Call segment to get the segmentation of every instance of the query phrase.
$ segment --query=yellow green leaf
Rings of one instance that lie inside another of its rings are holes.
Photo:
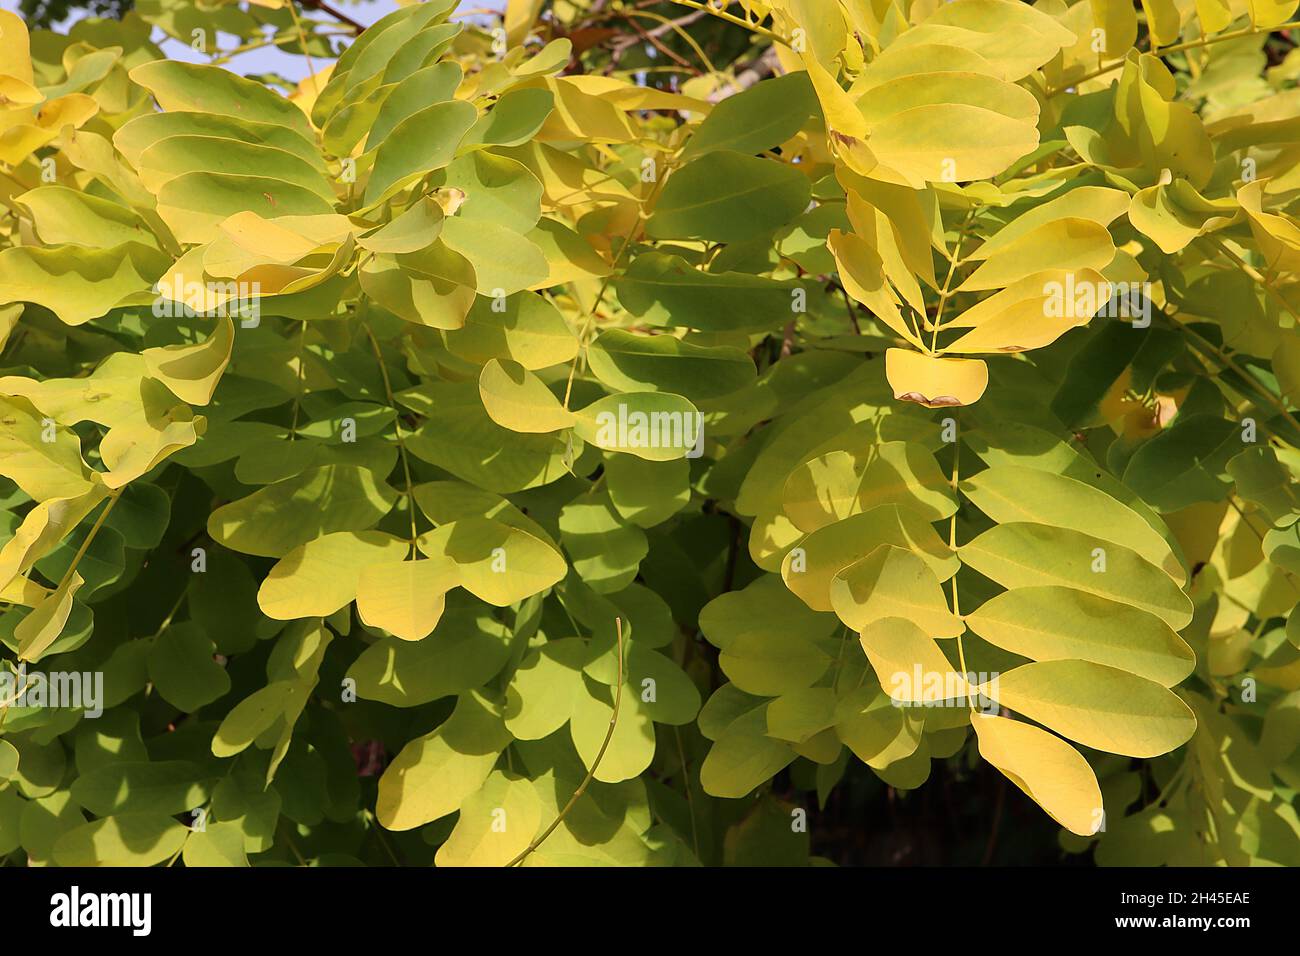
[[[968,626],[991,643],[1032,660],[1076,659],[1112,666],[1171,688],[1182,680],[1194,669],[1195,657],[1191,649],[1164,621],[1145,611],[1083,591],[1053,585],[1016,588],[995,596],[964,616]]]
[[[1154,757],[1169,752],[1187,741],[1196,730],[1196,719],[1190,708],[1170,691],[1156,683],[1109,666],[1085,661],[1059,660],[1024,664],[981,685],[981,691],[995,701],[1087,747],[1133,757]]]

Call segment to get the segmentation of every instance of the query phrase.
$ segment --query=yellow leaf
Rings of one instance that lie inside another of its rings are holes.
[[[389,830],[409,830],[458,811],[467,798],[479,790],[488,778],[504,747],[511,742],[498,707],[475,695],[465,694],[460,697],[451,716],[431,733],[410,741],[385,770],[379,781],[376,812],[379,822]]]
[[[950,663],[934,639],[911,621],[895,617],[875,620],[861,631],[860,642],[885,692],[895,701],[901,703],[936,703],[947,700],[969,699],[977,694],[977,690]]]
[[[39,501],[51,498],[76,498],[91,491],[91,474],[81,457],[80,439],[71,429],[57,427],[54,418],[42,416],[35,405],[25,397],[0,395],[0,474],[11,480],[32,498]],[[7,388],[15,387],[6,383]]]
[[[13,636],[19,642],[18,656],[21,661],[37,661],[60,636],[71,612],[75,594],[85,582],[82,576],[75,571],[14,627]]]
[[[482,600],[499,607],[508,606],[547,589],[564,578],[568,568],[563,556],[551,545],[526,531],[494,519],[467,517],[444,524],[420,536],[417,543],[422,553],[454,569],[452,584],[458,584]]]
[[[871,127],[868,145],[880,164],[896,172],[915,188],[923,188],[928,182],[966,182],[993,177],[1003,172],[1017,160],[1033,151],[1040,144],[1036,125],[982,107],[956,103],[936,103],[911,108],[890,116]]]
[[[98,505],[109,492],[102,484],[95,484],[84,494],[73,497],[51,498],[37,503],[27,512],[18,528],[0,550],[0,587],[6,586],[18,576],[27,572],[34,563],[50,551]]]
[[[13,12],[4,9],[0,14],[0,66],[7,75],[14,77],[29,85],[35,83],[30,54],[30,40],[25,20]]]
[[[958,291],[978,291],[1005,287],[1036,273],[1055,269],[1100,270],[1109,265],[1116,253],[1108,228],[1089,219],[1061,218],[1046,223],[1029,231],[993,254],[963,282]]]
[[[511,46],[517,46],[522,45],[539,14],[542,6],[542,0],[508,0],[506,7],[504,21],[507,43]]]
[[[965,625],[950,613],[937,577],[922,559],[909,551],[886,544],[877,548],[866,557],[840,570],[831,581],[830,590],[831,601],[837,616],[852,629],[860,632],[876,620],[891,617],[905,618],[935,638],[954,638],[965,630]]]
[[[216,327],[208,338],[197,344],[147,348],[142,353],[151,376],[162,381],[178,398],[192,405],[206,405],[210,402],[219,380],[229,362],[234,342],[234,326],[230,316],[222,315],[216,318]]]
[[[1089,836],[1096,832],[1104,820],[1102,796],[1093,770],[1079,752],[1056,736],[1030,724],[992,715],[980,715],[972,719],[981,756],[992,764],[1066,829],[1082,836]]]
[[[988,383],[988,370],[984,361],[938,357],[891,347],[886,353],[886,376],[897,400],[914,402],[930,407],[947,407],[973,404],[983,395]]]
[[[391,562],[370,565],[363,569],[357,579],[357,612],[367,626],[382,628],[402,640],[418,641],[432,633],[444,610],[446,592],[457,583],[457,573],[454,565],[446,560],[426,560]]]
[[[1153,46],[1167,46],[1177,41],[1181,30],[1181,18],[1179,10],[1173,0],[1139,0],[1145,13],[1148,29],[1153,41]]]
[[[257,595],[258,605],[268,617],[278,620],[328,616],[356,600],[359,576],[364,569],[373,564],[398,562],[408,551],[408,544],[392,535],[377,531],[342,531],[323,535],[292,550],[277,562],[261,585]]]
[[[485,409],[492,420],[503,427],[515,432],[544,434],[561,430],[573,424],[574,416],[535,374],[513,361],[492,359],[483,368],[479,378],[479,392]]]
[[[450,837],[438,849],[435,859],[437,866],[503,867],[510,862],[529,845],[542,824],[542,806],[533,782],[497,770],[488,779],[482,789],[465,800]]]
[[[1289,20],[1297,8],[1297,0],[1246,0],[1252,25],[1258,28],[1275,28]]]
[[[1157,185],[1140,190],[1133,196],[1128,218],[1136,229],[1154,240],[1161,250],[1168,254],[1179,252],[1199,236],[1232,223],[1242,215],[1238,204],[1231,199],[1207,200],[1185,180],[1172,181],[1169,172],[1165,171]]]
[[[867,306],[876,317],[904,339],[920,348],[922,344],[901,314],[897,297],[885,274],[882,260],[869,243],[860,236],[832,229],[828,235],[827,244],[834,257],[844,288],[853,299]]]
[[[1148,758],[1167,753],[1186,742],[1196,730],[1197,721],[1191,709],[1174,693],[1156,683],[1110,666],[1075,660],[1055,660],[1023,664],[980,685],[983,695],[1085,746],[1127,756]]]

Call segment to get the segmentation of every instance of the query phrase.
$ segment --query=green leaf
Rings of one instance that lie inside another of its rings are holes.
[[[495,297],[508,296],[544,284],[549,274],[549,267],[540,248],[519,232],[496,222],[457,215],[444,220],[443,240],[449,248],[465,257],[474,267],[478,293]]]
[[[522,292],[504,299],[477,296],[462,327],[444,334],[448,349],[460,358],[481,365],[492,359],[511,360],[530,370],[536,370],[571,361],[578,353],[577,339],[562,315],[548,300],[534,293]]]
[[[632,455],[612,454],[606,456],[604,464],[609,500],[620,517],[640,527],[649,528],[666,521],[690,502],[690,464],[685,458],[662,462],[649,461]]]
[[[648,235],[657,239],[691,238],[727,242],[743,240],[787,224],[807,207],[810,196],[810,183],[799,169],[727,150],[718,150],[692,160],[670,175],[647,226]]]
[[[554,108],[554,94],[549,90],[539,88],[512,89],[503,95],[488,112],[481,116],[468,133],[461,147],[517,146],[529,141],[537,134]]]
[[[758,708],[731,724],[714,743],[700,768],[700,784],[707,795],[732,799],[744,797],[795,760],[796,753],[789,743],[767,737],[764,710]]]
[[[655,252],[643,254],[635,258],[624,274],[615,283],[619,299],[632,314],[650,326],[686,328],[707,332],[729,332],[781,329],[793,317],[796,286],[791,283],[743,273],[706,273],[692,268],[678,257]]]
[[[774,696],[811,685],[824,674],[833,660],[824,643],[841,626],[833,615],[815,613],[786,589],[775,575],[763,575],[744,589],[723,594],[712,601],[700,612],[700,628],[707,639],[721,651],[719,663],[736,688],[751,694]]]
[[[725,347],[702,347],[665,335],[647,337],[620,330],[608,330],[599,335],[587,350],[587,359],[596,378],[612,389],[625,392],[652,390],[678,394],[695,403],[733,393],[753,383],[756,377],[752,360],[740,349]]]
[[[690,138],[681,158],[687,160],[718,150],[727,150],[752,155],[781,145],[798,132],[817,108],[817,100],[806,73],[792,73],[753,86],[737,95],[726,98],[716,106]]]
[[[1172,426],[1141,446],[1129,461],[1122,477],[1125,484],[1153,506],[1163,512],[1174,511],[1200,501],[1222,501],[1230,485],[1226,471],[1227,462],[1241,448],[1239,426],[1215,415],[1195,415],[1185,418],[1181,415]]]
[[[68,243],[106,249],[130,242],[157,247],[158,241],[138,214],[124,205],[58,185],[42,186],[16,197],[16,201],[28,209],[41,241],[49,246]]]
[[[366,648],[348,670],[348,677],[355,679],[358,697],[400,707],[414,707],[442,698],[466,693],[483,685],[502,669],[509,654],[510,631],[484,611],[467,608],[452,595],[445,612],[431,636],[416,643],[397,639],[383,639]]]
[[[207,136],[284,150],[311,164],[319,171],[324,172],[326,167],[311,136],[277,120],[262,122],[237,114],[182,110],[146,114],[133,118],[113,134],[113,146],[134,166],[138,166],[143,152],[155,143],[168,138],[180,136]]]
[[[194,713],[206,705],[221,698],[230,691],[231,681],[224,667],[214,660],[216,647],[199,626],[192,622],[182,622],[166,629],[154,640],[148,656],[148,676],[162,698],[185,713]]]
[[[78,778],[72,785],[72,797],[92,814],[105,817],[123,813],[144,812],[182,814],[203,806],[209,798],[211,781],[204,780],[202,770],[197,764],[181,761],[134,762],[125,761],[109,764]]]
[[[580,452],[580,447],[572,447],[562,438],[549,435],[523,435],[511,432],[492,421],[483,408],[476,385],[470,382],[468,386],[441,387],[422,426],[406,439],[407,448],[415,456],[438,466],[467,482],[497,493],[507,493],[547,484],[568,473],[567,463]]]
[[[434,731],[407,744],[384,772],[380,780],[376,812],[380,823],[390,830],[409,830],[445,816],[459,809],[467,797],[478,791],[488,778],[502,749],[511,741],[500,714],[493,706],[472,695],[461,696],[452,715]]]
[[[559,516],[559,527],[564,546],[574,570],[588,586],[601,593],[619,592],[635,578],[640,564],[650,549],[644,530],[621,520],[606,495],[586,500],[577,500],[566,505]]]
[[[506,728],[519,740],[537,740],[548,736],[566,725],[572,716],[579,695],[586,693],[581,674],[591,653],[582,638],[572,637],[549,641],[525,655],[508,688],[505,715]]]
[[[212,513],[207,523],[208,532],[216,542],[243,553],[283,558],[300,545],[331,532],[366,530],[389,512],[397,497],[396,492],[375,478],[370,472],[353,466],[329,465],[268,485],[245,498],[223,506]]]
[[[246,143],[221,137],[197,135],[178,135],[159,140],[145,149],[136,164],[143,184],[156,194],[166,182],[187,173],[204,171],[236,176],[278,179],[314,193],[330,204],[335,200],[334,191],[316,166],[291,152],[274,147]]]
[[[249,863],[245,853],[243,832],[236,823],[225,821],[207,823],[203,829],[192,831],[186,839],[182,855],[186,867],[248,867]]]
[[[471,104],[457,99],[428,106],[406,117],[393,128],[376,151],[374,165],[365,190],[365,204],[370,207],[395,195],[419,177],[448,166],[454,158],[457,148],[477,117],[477,112]]]
[[[197,171],[184,173],[164,182],[158,190],[158,214],[182,243],[202,243],[218,238],[220,224],[229,217],[248,212],[264,217],[324,215],[333,212],[333,204],[315,191],[293,183],[258,175],[243,175]]]
[[[107,817],[75,827],[58,838],[53,847],[54,858],[58,865],[72,867],[99,866],[152,866],[170,858],[182,849],[188,833],[186,828],[164,813],[142,812]]]
[[[607,451],[629,454],[650,461],[667,461],[687,457],[703,438],[703,419],[693,405],[682,396],[659,392],[636,392],[607,396],[574,413],[573,431],[585,441]]]
[[[129,72],[131,80],[149,90],[165,111],[190,111],[215,114],[288,128],[310,140],[313,136],[307,117],[297,106],[259,83],[218,67],[165,60],[156,60],[136,67]]]

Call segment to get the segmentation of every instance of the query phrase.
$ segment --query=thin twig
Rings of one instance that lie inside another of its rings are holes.
[[[1210,46],[1217,43],[1265,33],[1270,33],[1300,27],[1300,21],[1291,21],[1272,27],[1251,27],[1206,38],[1171,45],[1158,50],[1158,56]],[[1070,90],[1076,90],[1080,84],[1123,67],[1127,61],[1127,56],[1103,66],[1069,82],[1067,86],[1055,88],[1047,92],[1046,97],[1050,98]],[[1157,55],[1157,50],[1152,50],[1152,55]],[[682,0],[673,0],[673,2],[682,2]]]
[[[748,30],[756,34],[766,37],[789,46],[789,40],[772,30],[729,13],[724,9],[718,8],[711,2],[700,2],[700,0],[669,0],[673,3],[696,10],[704,11],[713,16]]]

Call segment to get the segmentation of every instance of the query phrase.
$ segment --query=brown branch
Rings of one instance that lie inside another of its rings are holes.
[[[652,46],[663,55],[692,73],[698,75],[702,72],[688,60],[664,45],[658,38],[655,31],[647,31],[633,19],[629,17],[627,23],[637,36],[627,38],[616,44],[618,48],[617,55],[620,60],[624,51],[642,40]]]
[[[331,16],[354,29],[358,35],[365,30],[366,26],[337,10],[321,0],[301,0],[302,5],[307,8],[318,10]]]

